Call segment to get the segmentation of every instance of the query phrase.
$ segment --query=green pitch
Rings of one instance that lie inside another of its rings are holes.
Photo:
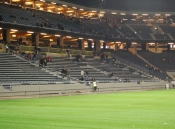
[[[21,99],[13,100],[0,100],[0,129],[134,129],[175,129],[175,90],[163,90],[161,91],[156,91],[134,92],[102,94],[86,95],[64,96],[53,97],[43,98]]]

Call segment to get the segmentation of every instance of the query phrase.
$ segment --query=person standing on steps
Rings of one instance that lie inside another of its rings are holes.
[[[97,88],[97,84],[95,79],[94,78],[93,84],[94,92],[95,92]]]

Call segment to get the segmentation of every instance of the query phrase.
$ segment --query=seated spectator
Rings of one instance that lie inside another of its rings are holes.
[[[16,16],[14,15],[10,15],[10,18],[16,18]]]
[[[51,57],[47,57],[47,62],[51,62],[52,60],[52,58]]]
[[[39,66],[42,70],[44,62],[43,58],[40,58],[39,62]]]
[[[39,21],[37,21],[36,24],[36,26],[40,26]]]
[[[79,80],[83,82],[84,81],[85,81],[83,74]]]
[[[114,76],[114,75],[113,71],[110,75],[109,73],[109,76],[110,78]]]
[[[113,64],[115,64],[116,59],[115,58],[114,56],[112,59]]]
[[[27,59],[31,59],[31,53],[29,52],[27,56]]]

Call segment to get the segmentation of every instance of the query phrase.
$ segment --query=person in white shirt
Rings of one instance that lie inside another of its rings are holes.
[[[95,81],[94,79],[93,84],[94,91],[96,91],[97,87],[96,79]]]

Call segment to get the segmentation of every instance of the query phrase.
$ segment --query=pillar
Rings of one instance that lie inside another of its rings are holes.
[[[100,41],[95,41],[94,44],[94,48],[96,51],[100,51],[101,50],[100,43],[101,45]]]
[[[149,43],[146,43],[146,50],[149,50]]]
[[[78,39],[78,48],[82,50],[84,50],[85,49],[84,44],[84,40],[82,39]]]
[[[155,43],[155,53],[159,52],[158,51],[158,43]]]
[[[170,50],[170,44],[167,44],[167,50]]]
[[[64,47],[64,41],[63,36],[61,36],[57,38],[57,46],[60,47]]]
[[[92,41],[90,40],[88,40],[88,49],[92,49]]]
[[[119,50],[118,49],[118,45],[119,44],[115,43],[115,51]]]
[[[137,44],[134,44],[134,54],[138,53],[137,52]]]
[[[107,49],[106,48],[106,42],[103,42],[103,50]]]
[[[3,29],[3,41],[5,41],[9,43],[10,43],[11,37],[10,33],[10,29]]]
[[[126,44],[127,46],[127,51],[131,46],[131,42],[127,42]]]
[[[146,46],[147,48],[146,44],[147,45],[146,43],[142,43],[141,46],[142,46],[142,50],[146,50]]]
[[[36,46],[34,45],[39,46],[39,33],[33,33],[32,36],[32,45],[34,46]]]

